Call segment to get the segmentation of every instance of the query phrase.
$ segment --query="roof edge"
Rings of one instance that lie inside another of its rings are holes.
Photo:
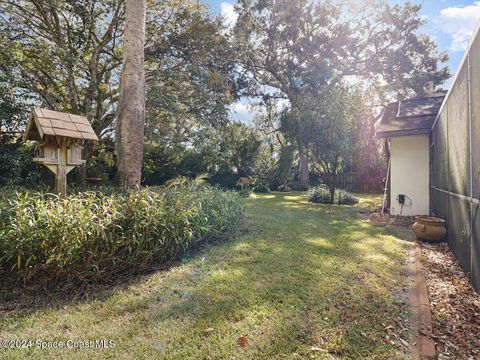
[[[423,129],[419,129],[401,130],[393,131],[377,132],[375,136],[379,139],[391,138],[396,137],[401,137],[419,135],[430,135],[432,129],[428,128],[421,128]]]

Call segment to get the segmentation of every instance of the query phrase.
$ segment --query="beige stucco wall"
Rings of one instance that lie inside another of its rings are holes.
[[[390,215],[400,215],[400,211],[403,216],[422,215],[429,215],[429,138],[425,135],[418,136],[398,137],[390,138],[391,154],[391,200]],[[401,205],[397,200],[398,194],[406,194],[406,201],[402,210]]]

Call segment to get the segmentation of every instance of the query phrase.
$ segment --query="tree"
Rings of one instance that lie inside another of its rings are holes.
[[[162,143],[164,148],[176,148],[190,145],[199,132],[207,128],[219,129],[228,122],[228,107],[236,98],[236,84],[233,74],[235,63],[233,59],[233,50],[227,37],[223,32],[222,24],[219,19],[212,19],[202,6],[192,4],[178,13],[183,14],[181,24],[176,32],[158,35],[146,52],[147,79],[146,124],[145,134],[147,142],[155,146]]]
[[[374,79],[373,85],[382,83],[381,78],[395,85],[410,76],[411,80],[404,83],[406,87],[412,87],[415,92],[428,81],[438,85],[450,76],[444,65],[447,59],[445,54],[439,53],[432,39],[418,32],[424,21],[419,16],[420,6],[409,4],[391,6],[385,1],[372,0],[367,2],[327,1],[316,2],[307,0],[240,0],[236,8],[239,17],[235,29],[239,50],[239,61],[243,75],[242,80],[247,83],[244,94],[248,96],[259,96],[264,99],[275,98],[288,99],[292,109],[303,111],[301,100],[306,97],[321,99],[345,79],[356,82]],[[300,141],[297,145],[300,155],[300,177],[302,182],[306,182],[308,173],[306,146]]]
[[[121,40],[123,35],[125,16],[125,0],[86,0],[68,1],[46,0],[0,0],[0,73],[13,87],[16,96],[25,95],[33,97],[31,103],[43,107],[85,115],[90,120],[95,131],[100,138],[113,135],[119,95],[119,80],[121,76],[122,54]],[[207,14],[205,6],[194,0],[149,0],[145,47],[149,100],[147,136],[171,125],[178,115],[183,119],[194,119],[184,127],[195,128],[199,119],[214,123],[226,106],[232,101],[235,90],[234,79],[227,75],[234,64],[228,56],[229,47],[227,39],[221,32],[220,22]],[[93,144],[86,142],[83,156],[89,167],[94,155]],[[84,167],[79,180],[84,181],[85,173]]]
[[[70,112],[87,116],[97,134],[101,136],[110,126],[114,118],[116,103],[118,99],[118,86],[117,82],[121,61],[120,49],[118,45],[123,30],[120,25],[123,20],[123,1],[119,0],[106,1],[94,0],[81,0],[72,2],[39,0],[1,0],[0,5],[0,43],[3,49],[0,55],[0,67],[11,82],[16,84],[19,92],[36,96],[36,103],[55,110]],[[93,149],[92,144],[86,143],[84,156],[89,160]]]
[[[26,125],[26,119],[25,115],[27,112],[27,103],[28,99],[23,96],[15,92],[15,86],[9,82],[7,76],[6,78],[0,69],[0,145],[21,132]]]
[[[320,104],[316,101],[311,103],[313,105],[308,108],[306,116],[310,118],[312,134],[311,139],[311,156],[312,162],[316,169],[322,174],[322,178],[329,188],[330,192],[330,203],[334,202],[335,191],[338,185],[338,172],[347,165],[353,153],[354,147],[357,141],[356,136],[356,126],[362,113],[363,104],[363,100],[359,93],[344,87],[339,86],[330,95],[327,101]]]
[[[309,183],[305,179],[309,177],[308,160],[308,148],[313,139],[312,140],[313,132],[313,118],[311,114],[304,104],[301,111],[297,108],[292,108],[284,110],[280,116],[280,125],[279,130],[290,144],[293,144],[297,147],[299,156],[299,182],[304,186]]]
[[[385,9],[382,15],[386,22],[390,24],[392,29],[388,31],[389,41],[383,46],[385,50],[385,58],[379,66],[382,71],[368,78],[381,101],[382,106],[385,102],[416,96],[425,96],[431,91],[439,90],[441,86],[451,75],[447,65],[448,59],[448,52],[438,52],[438,47],[434,38],[421,32],[421,28],[428,20],[418,15],[423,5],[415,5],[408,3],[404,5],[394,5]]]
[[[290,145],[282,145],[279,152],[278,162],[276,163],[275,179],[277,187],[282,187],[284,190],[288,184],[288,182],[292,180],[293,176],[292,171],[293,167],[292,167],[294,156],[295,151],[294,146]]]
[[[139,188],[141,180],[141,172],[143,157],[143,146],[145,115],[145,84],[144,61],[144,52],[146,17],[146,0],[126,0],[124,45],[123,50],[123,66],[120,89],[120,97],[116,133],[116,145],[118,168],[117,178],[120,186],[126,188]]]
[[[262,192],[269,191],[274,180],[276,167],[276,162],[273,157],[272,150],[272,146],[269,144],[264,142],[260,147],[256,156],[255,163],[253,170],[253,178],[255,187],[257,191]]]
[[[193,147],[201,154],[206,166],[206,170],[211,176],[212,182],[221,184],[226,187],[234,187],[239,177],[244,176],[251,176],[254,174],[258,156],[262,143],[257,133],[252,129],[244,124],[235,122],[227,124],[218,130],[206,129],[202,131],[200,136],[196,137]]]

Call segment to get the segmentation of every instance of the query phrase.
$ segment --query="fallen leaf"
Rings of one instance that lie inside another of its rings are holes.
[[[243,348],[247,346],[248,344],[248,340],[246,336],[242,336],[238,338],[237,343],[239,346]]]

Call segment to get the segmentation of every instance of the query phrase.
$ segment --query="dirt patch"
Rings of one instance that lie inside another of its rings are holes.
[[[382,213],[381,211],[376,211],[370,213],[364,217],[364,221],[372,223],[379,225],[387,225],[403,227],[410,227],[415,221],[415,217],[411,217],[401,216],[403,217],[396,216],[392,216],[386,213]]]
[[[431,244],[421,243],[422,263],[425,273],[432,314],[433,326],[432,336],[436,344],[438,359],[480,359],[480,295],[476,294],[469,281],[468,277],[458,264],[454,256],[446,244]]]

